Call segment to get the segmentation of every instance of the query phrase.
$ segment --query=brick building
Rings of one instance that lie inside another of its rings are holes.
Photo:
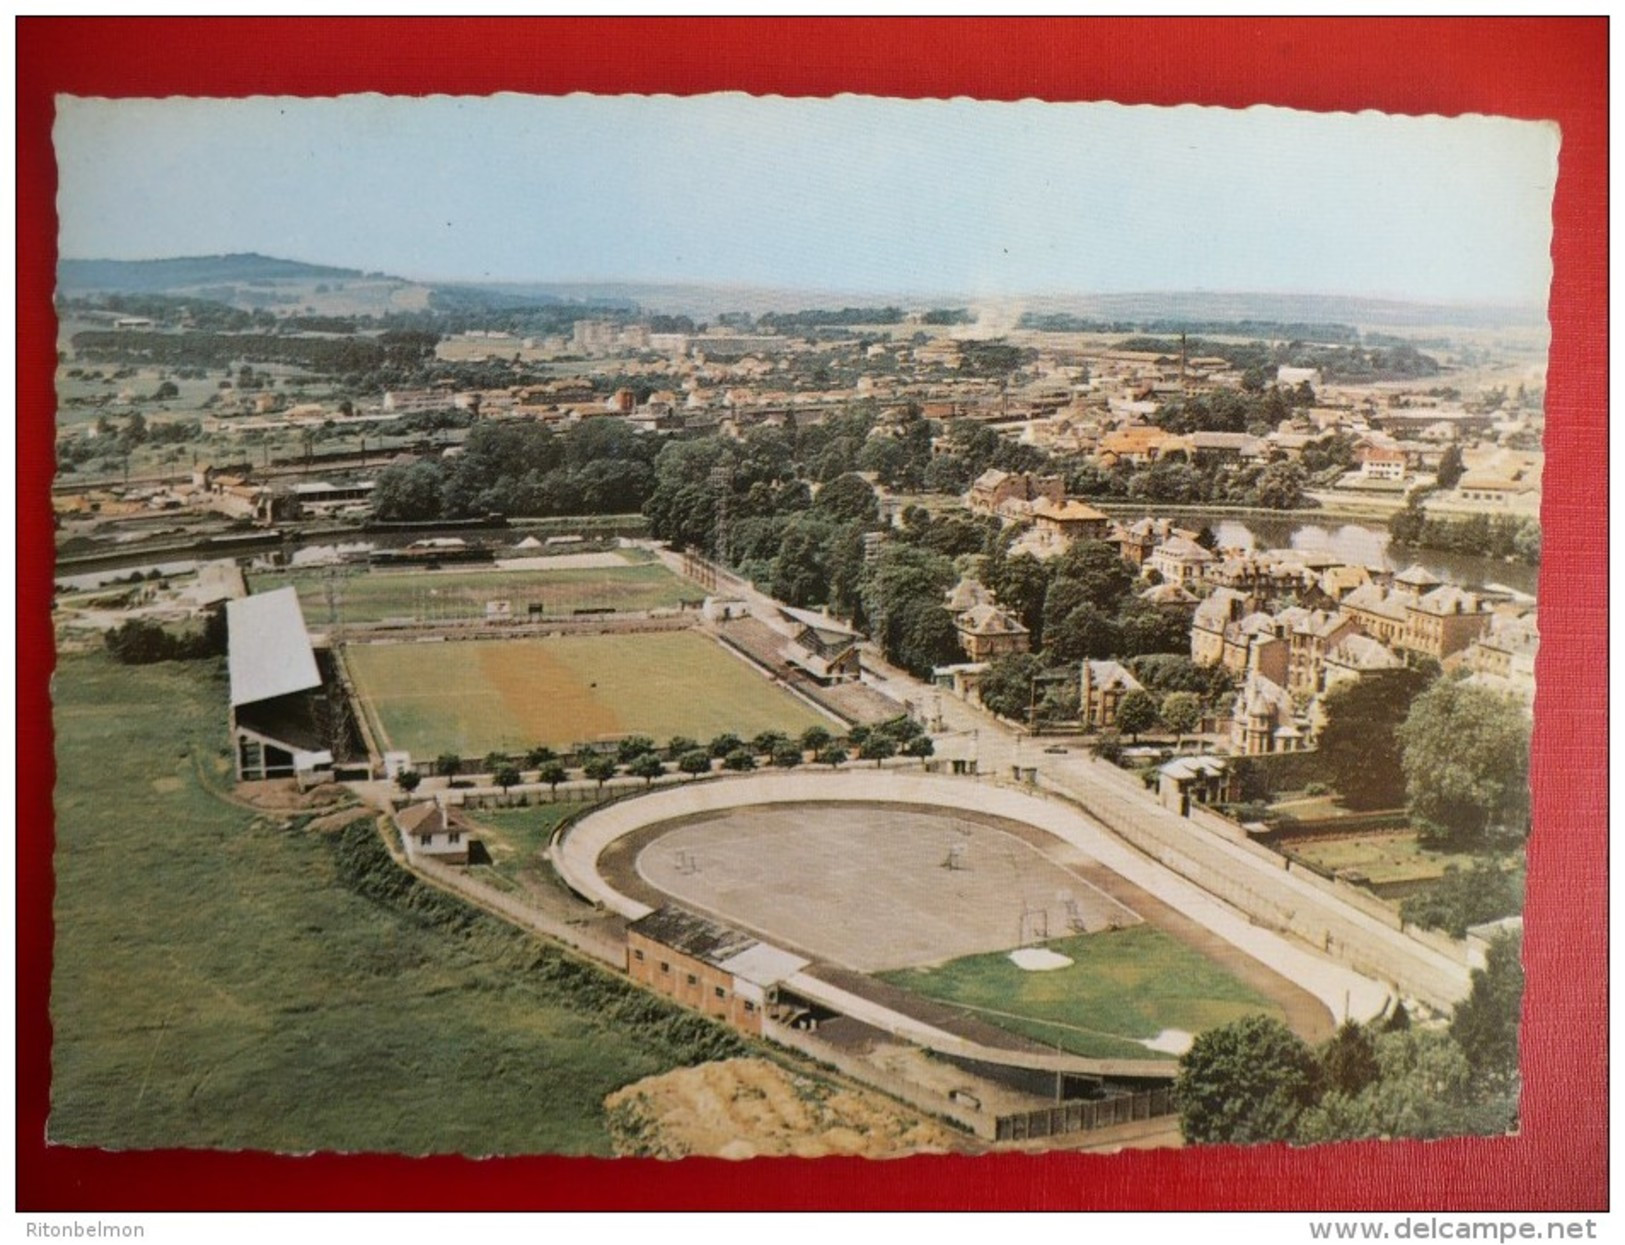
[[[777,1004],[778,985],[807,966],[810,961],[764,943],[751,936],[671,905],[648,914],[627,926],[627,972],[634,981],[742,1031],[760,1036],[763,1016]]]

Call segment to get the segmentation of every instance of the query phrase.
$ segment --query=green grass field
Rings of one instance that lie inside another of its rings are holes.
[[[436,621],[483,619],[487,600],[508,599],[515,615],[524,618],[531,604],[540,605],[546,614],[568,615],[577,610],[613,609],[624,613],[672,608],[704,597],[704,590],[679,578],[658,562],[628,562],[623,566],[597,569],[501,570],[456,570],[358,573],[338,580],[340,620],[351,624],[406,618]],[[255,573],[251,578],[252,592],[261,593],[292,584],[297,588],[308,626],[322,626],[330,619],[325,577],[314,572]]]
[[[1144,925],[1051,941],[1044,946],[1074,960],[1070,967],[1034,973],[1016,967],[1005,953],[977,954],[934,967],[893,971],[878,975],[901,987],[961,1007],[982,1020],[1087,1057],[1172,1058],[1176,1056],[1150,1049],[1133,1039],[1152,1038],[1167,1028],[1197,1033],[1261,1011],[1282,1020],[1281,1010],[1199,953],[1153,927]]]
[[[701,1057],[726,1034],[699,1020],[416,883],[391,863],[369,825],[341,838],[291,828],[224,799],[226,680],[215,662],[122,667],[95,655],[63,658],[54,683],[58,766],[51,1138],[58,1143],[115,1148],[194,1147],[348,1151],[607,1154],[602,1099],[623,1084]],[[358,866],[356,845],[373,854]]]
[[[536,639],[348,646],[345,656],[369,711],[392,747],[426,759],[448,751],[475,758],[495,749],[518,753],[539,744],[565,749],[577,743],[636,733],[663,740],[679,734],[704,740],[728,730],[746,738],[773,728],[797,734],[810,725],[830,723],[701,633],[684,631],[621,635],[554,636]]]
[[[526,866],[535,864],[557,826],[572,815],[592,806],[588,803],[562,801],[538,803],[527,807],[485,808],[469,811],[465,816],[481,828],[479,837],[492,857],[491,867],[504,876],[513,877]]]
[[[1467,870],[1477,858],[1470,854],[1433,851],[1420,847],[1415,832],[1350,834],[1346,837],[1322,837],[1282,841],[1283,851],[1333,872],[1345,869],[1359,869],[1374,886],[1393,884],[1437,880],[1451,865]]]

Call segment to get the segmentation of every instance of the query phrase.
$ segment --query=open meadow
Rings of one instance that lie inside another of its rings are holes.
[[[538,744],[557,748],[639,733],[662,741],[678,734],[705,740],[728,730],[746,738],[773,728],[795,734],[812,725],[831,723],[701,632],[679,631],[614,635],[559,635],[533,639],[349,645],[345,654],[365,707],[388,747],[427,759],[449,751],[472,758],[497,750],[518,754]]]
[[[51,1139],[60,1144],[114,1148],[186,1147],[310,1151],[609,1154],[603,1099],[620,1086],[681,1065],[744,1052],[744,1043],[724,1030],[430,889],[394,865],[366,813],[322,833],[231,800],[223,662],[122,667],[100,654],[62,658],[54,685],[58,761]]]
[[[1283,1020],[1282,1009],[1201,954],[1148,924],[1047,941],[1044,948],[1073,960],[1071,966],[1043,971],[1024,971],[1002,953],[977,954],[934,967],[879,973],[888,982],[965,1010],[977,1018],[1077,1054],[1096,1057],[1174,1058],[1176,1052],[1142,1044],[1169,1029],[1192,1035],[1259,1012]]]
[[[682,580],[658,562],[627,562],[623,566],[535,570],[467,569],[361,572],[338,577],[335,587],[340,622],[359,624],[388,620],[447,621],[483,619],[487,601],[507,600],[514,616],[523,619],[531,606],[538,606],[544,614],[569,615],[578,610],[637,612],[674,608],[703,598],[704,590]],[[266,592],[291,584],[296,587],[308,625],[321,626],[329,620],[328,585],[335,582],[321,571],[253,573],[250,577],[253,592]]]

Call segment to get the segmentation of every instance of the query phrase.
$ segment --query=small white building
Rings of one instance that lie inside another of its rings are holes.
[[[471,838],[468,827],[457,813],[436,800],[432,800],[410,805],[395,815],[395,821],[409,860],[429,859],[452,864],[468,863]]]

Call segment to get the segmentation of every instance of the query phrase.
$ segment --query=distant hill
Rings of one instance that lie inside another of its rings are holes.
[[[358,270],[310,264],[251,253],[135,261],[95,259],[62,259],[58,266],[58,287],[64,294],[114,293],[151,294],[190,289],[202,286],[248,284],[259,282],[357,279],[365,275]]]
[[[682,314],[706,321],[726,312],[780,313],[887,304],[918,309],[967,307],[989,333],[1012,330],[1023,318],[1061,315],[1168,331],[1187,321],[1209,331],[1218,322],[1309,323],[1372,326],[1544,327],[1547,319],[1542,305],[1442,304],[1333,295],[1215,291],[990,295],[953,291],[848,291],[706,283],[493,281],[425,281],[247,253],[139,261],[63,259],[58,266],[59,291],[65,295],[169,294],[208,298],[247,309],[265,307],[284,312],[348,315],[432,309],[466,315],[510,312],[528,307]]]
[[[1547,323],[1543,305],[1456,304],[1418,302],[1329,294],[1194,291],[1103,294],[1070,296],[1046,295],[997,301],[1019,304],[1021,310],[1037,313],[1067,313],[1115,321],[1268,321],[1400,326],[1452,325],[1466,327],[1533,326]]]

